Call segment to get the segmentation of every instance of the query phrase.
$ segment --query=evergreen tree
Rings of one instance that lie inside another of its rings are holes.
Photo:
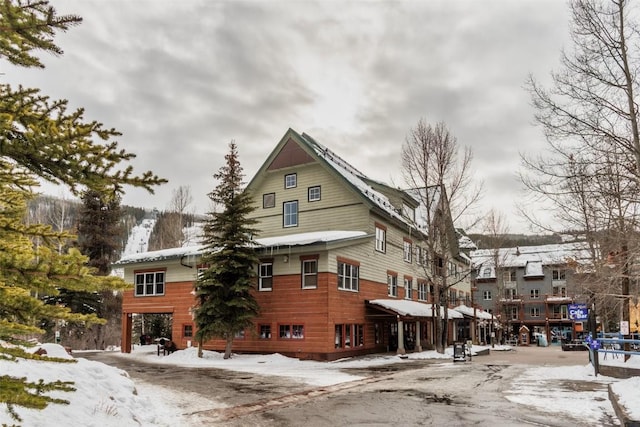
[[[56,295],[61,288],[94,292],[99,290],[124,288],[126,284],[119,278],[93,275],[93,269],[86,265],[87,258],[74,248],[59,254],[57,242],[71,238],[69,234],[53,231],[50,227],[35,223],[25,224],[28,200],[33,198],[32,188],[38,187],[38,178],[57,184],[65,184],[76,194],[86,189],[121,192],[124,185],[133,185],[152,191],[153,186],[165,182],[149,171],[137,176],[126,163],[135,156],[119,148],[113,138],[121,135],[114,129],[105,129],[101,123],[84,121],[82,109],[67,111],[67,100],[52,101],[37,89],[0,84],[0,340],[15,340],[16,336],[44,332],[37,326],[40,319],[93,323],[101,321],[96,315],[74,313],[67,307],[45,304],[37,295]],[[34,52],[63,53],[53,40],[55,34],[81,22],[81,18],[73,15],[59,16],[47,0],[28,2],[20,0],[0,1],[0,57],[19,67],[44,67]],[[0,380],[0,390],[9,387],[18,394],[28,393],[30,385],[25,380],[3,376]],[[0,402],[6,402],[10,411],[13,405],[29,404],[9,400],[10,396],[0,393]],[[0,357],[6,357],[9,350],[0,344]],[[33,244],[34,239],[40,242],[37,246]]]
[[[258,231],[253,228],[256,221],[247,217],[253,210],[250,195],[242,189],[242,169],[239,162],[236,144],[233,140],[230,144],[230,152],[225,157],[226,163],[214,177],[219,183],[209,196],[214,205],[221,208],[220,212],[215,211],[208,213],[203,228],[205,251],[202,262],[209,267],[199,277],[196,283],[196,297],[198,305],[195,310],[196,335],[199,345],[199,357],[202,357],[202,348],[203,342],[214,337],[220,337],[226,341],[224,359],[230,358],[234,336],[252,324],[252,319],[257,315],[259,307],[252,293],[255,275],[254,268],[258,261],[252,237]]]

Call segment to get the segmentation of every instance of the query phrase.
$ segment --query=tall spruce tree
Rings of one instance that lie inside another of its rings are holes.
[[[112,262],[116,261],[122,249],[120,242],[122,210],[120,204],[121,197],[116,193],[89,189],[83,193],[82,198],[83,203],[78,222],[78,241],[80,251],[89,258],[88,264],[97,270],[96,275],[106,276],[110,274]],[[120,316],[122,304],[122,294],[111,290],[103,290],[96,293],[91,294],[95,300],[96,314],[101,318],[106,320],[106,324],[95,324],[90,327],[89,335],[95,349],[105,349],[107,345],[116,343],[120,336]]]
[[[94,292],[99,290],[125,288],[126,284],[119,278],[108,276],[95,276],[92,268],[86,265],[87,258],[74,248],[59,254],[57,242],[70,238],[68,234],[53,231],[50,227],[35,223],[25,224],[26,204],[34,195],[31,189],[38,187],[38,178],[57,184],[65,184],[76,194],[86,189],[117,191],[121,193],[123,185],[138,186],[151,191],[155,185],[165,182],[149,171],[137,176],[126,163],[136,156],[119,148],[113,138],[121,135],[114,129],[105,129],[100,122],[85,122],[82,109],[68,112],[66,100],[52,101],[37,89],[0,84],[0,341],[15,341],[18,336],[43,333],[37,322],[44,319],[91,323],[100,321],[95,314],[86,315],[74,313],[67,307],[45,304],[37,295],[56,295],[61,288]],[[45,68],[35,53],[41,51],[58,55],[63,52],[54,42],[54,35],[80,23],[82,18],[72,15],[59,16],[47,0],[32,2],[17,0],[0,1],[0,57],[19,67]],[[0,390],[11,390],[11,393],[0,393],[0,400],[16,418],[15,405],[41,409],[49,402],[61,399],[43,399],[42,390],[69,390],[68,385],[45,384],[36,390],[24,379],[1,376]],[[16,352],[0,344],[0,357],[16,358]],[[19,357],[34,357],[22,352]],[[34,239],[42,242],[35,247]]]
[[[216,336],[226,341],[224,359],[230,358],[234,337],[251,324],[259,309],[258,305],[252,293],[256,274],[254,268],[258,261],[252,238],[258,231],[253,227],[257,221],[247,217],[254,209],[251,204],[251,196],[242,189],[242,169],[239,162],[236,143],[232,141],[229,146],[231,151],[225,156],[226,163],[213,177],[220,182],[209,195],[216,209],[208,214],[203,227],[205,250],[202,261],[208,267],[199,277],[196,283],[196,292],[197,306],[195,310],[196,338],[199,344],[198,356],[202,357],[203,342]]]

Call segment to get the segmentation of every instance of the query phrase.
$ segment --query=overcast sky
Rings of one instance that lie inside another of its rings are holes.
[[[122,132],[120,146],[138,155],[133,164],[137,171],[151,170],[170,181],[152,195],[129,187],[122,203],[165,210],[174,189],[183,184],[191,187],[196,212],[206,212],[210,206],[206,195],[215,185],[212,175],[221,167],[231,139],[238,143],[241,162],[248,182],[289,127],[309,134],[372,178],[400,186],[400,149],[410,129],[422,118],[431,124],[443,120],[462,146],[473,147],[475,176],[485,181],[484,209],[495,208],[507,214],[511,231],[529,231],[515,216],[513,206],[523,195],[516,173],[520,166],[519,152],[536,152],[546,147],[541,129],[533,125],[533,111],[524,84],[529,72],[545,83],[551,70],[558,68],[561,49],[567,47],[568,5],[562,0],[496,0],[383,2],[301,1],[271,2],[203,1],[197,2],[85,0],[81,2],[51,0],[60,13],[78,13],[85,21],[56,39],[65,52],[64,57],[45,56],[46,70],[16,69],[2,62],[3,81],[39,88],[48,96],[68,99],[73,107],[86,107],[86,119],[101,122]]]

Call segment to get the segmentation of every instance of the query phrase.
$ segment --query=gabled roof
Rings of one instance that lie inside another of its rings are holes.
[[[437,186],[420,189],[406,190],[395,188],[369,178],[338,155],[305,133],[299,134],[294,129],[289,129],[248,184],[248,189],[255,185],[270,169],[305,164],[315,161],[340,179],[371,208],[384,215],[407,226],[425,230],[426,222],[418,220],[428,215],[434,215],[436,207],[440,204],[443,189]],[[411,221],[403,216],[401,207],[396,207],[385,193],[393,195],[416,206],[416,221]],[[422,202],[425,190],[432,203],[432,212],[427,212]],[[457,242],[452,240],[452,252],[457,254],[458,250]]]

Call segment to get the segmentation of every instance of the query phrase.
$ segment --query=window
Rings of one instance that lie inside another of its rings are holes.
[[[294,174],[289,174],[285,175],[285,187],[286,189],[293,188],[297,187],[297,174],[293,173]]]
[[[339,260],[337,265],[338,271],[338,289],[348,290],[353,291],[358,291],[359,287],[359,266],[347,263]]]
[[[321,187],[319,186],[315,186],[313,187],[309,187],[308,190],[308,200],[309,202],[320,201],[321,199]]]
[[[531,289],[530,294],[532,299],[538,299],[539,297],[539,289]]]
[[[419,282],[418,285],[418,300],[421,301],[427,301],[427,284],[423,282]]]
[[[435,269],[433,271],[434,275],[435,275],[443,277],[445,272],[444,269],[444,259],[441,257],[437,256],[434,260],[433,268]]]
[[[482,270],[481,278],[490,278],[491,276],[491,267],[484,267]]]
[[[423,257],[422,253],[422,249],[421,247],[416,245],[415,254],[416,264],[418,265],[422,265],[422,257]]]
[[[279,338],[284,339],[304,339],[304,325],[296,324],[291,325],[279,325]]]
[[[183,324],[183,337],[187,338],[191,338],[193,335],[193,325],[189,324],[185,324],[184,326]]]
[[[375,238],[375,249],[380,252],[386,252],[386,228],[383,228],[377,225],[376,224],[375,233],[376,237]]]
[[[273,266],[272,262],[263,262],[259,264],[259,285],[258,289],[261,291],[271,291],[273,284]]]
[[[533,307],[530,309],[530,313],[531,317],[539,317],[540,315],[540,309],[537,307]]]
[[[553,289],[553,296],[558,296],[565,297],[567,296],[566,287],[562,286],[554,286]]]
[[[136,285],[135,289],[135,296],[141,296],[164,295],[164,289],[165,271],[160,272],[155,272],[135,273],[135,280]]]
[[[412,278],[405,277],[404,280],[404,285],[405,299],[411,300],[412,298]]]
[[[511,288],[504,290],[505,298],[510,300],[517,299],[516,290],[517,289]]]
[[[404,203],[402,205],[402,216],[412,221],[415,221],[415,209],[408,205]]]
[[[511,271],[504,271],[503,274],[503,282],[507,283],[512,282],[516,282],[516,272],[513,270],[509,270]]]
[[[555,281],[562,281],[566,280],[565,275],[565,270],[554,269],[553,271],[552,269],[552,280]]]
[[[334,328],[334,334],[335,348],[347,348],[364,346],[364,324],[336,324]]]
[[[243,330],[239,331],[236,331],[234,335],[234,338],[237,339],[244,339],[245,337],[245,331]]]
[[[311,260],[302,260],[302,289],[317,288],[317,259]]]
[[[388,296],[397,297],[398,292],[397,283],[397,275],[390,273],[388,273],[387,282],[388,280]]]
[[[283,227],[293,227],[298,225],[298,201],[287,201],[289,202],[284,202],[283,207]]]
[[[271,208],[275,207],[275,193],[265,193],[267,194],[263,194],[263,208]]]
[[[260,339],[271,339],[271,325],[266,324],[262,324],[260,325],[259,326],[259,335]]]
[[[409,240],[404,239],[406,240],[403,240],[403,258],[405,262],[411,263],[412,261],[412,242]]]
[[[518,318],[518,308],[513,306],[511,306],[509,312],[511,320],[517,320]]]
[[[492,295],[491,290],[487,290],[483,291],[483,300],[492,300]]]

